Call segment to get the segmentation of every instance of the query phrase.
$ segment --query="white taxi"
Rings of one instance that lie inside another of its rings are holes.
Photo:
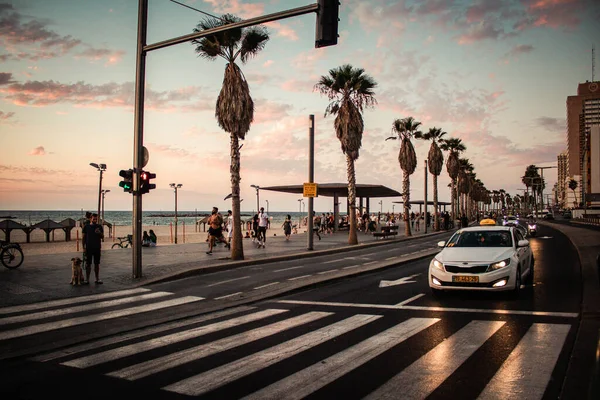
[[[519,230],[511,226],[479,226],[460,229],[446,242],[439,242],[438,246],[443,248],[432,260],[429,267],[429,285],[435,295],[441,291],[454,290],[501,291],[511,290],[517,295],[522,284],[532,285],[534,277],[534,258],[528,241]]]

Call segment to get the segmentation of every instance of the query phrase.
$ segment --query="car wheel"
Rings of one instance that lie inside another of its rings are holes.
[[[535,264],[533,256],[532,255],[530,262],[530,268],[529,273],[524,282],[525,285],[529,286],[533,286],[534,282],[534,264]]]

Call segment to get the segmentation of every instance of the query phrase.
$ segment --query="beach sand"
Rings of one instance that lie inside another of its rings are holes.
[[[46,236],[45,232],[39,229],[32,231],[31,236],[31,243],[26,243],[26,237],[23,231],[15,230],[11,232],[11,242],[16,242],[20,244],[25,254],[31,255],[42,254],[51,254],[68,253],[82,251],[81,238],[81,229],[74,228],[71,232],[71,241],[65,241],[65,233],[61,230],[55,230],[54,235],[50,233],[50,242],[46,242]],[[189,243],[205,243],[207,236],[207,232],[203,230],[203,225],[199,226],[197,232],[194,226],[185,226],[185,233],[183,225],[179,224],[177,231],[178,244]],[[142,225],[142,231],[146,231],[153,230],[157,236],[157,242],[159,246],[170,245],[174,245],[173,241],[175,233],[175,227],[160,225]],[[132,226],[113,226],[113,235],[109,238],[109,229],[105,226],[105,240],[102,246],[102,250],[110,250],[111,246],[118,241],[115,237],[124,237],[132,232]],[[274,235],[281,236],[285,236],[281,227],[272,227],[268,232],[268,238]],[[77,241],[77,231],[79,234],[79,241]],[[243,232],[245,236],[245,229]]]

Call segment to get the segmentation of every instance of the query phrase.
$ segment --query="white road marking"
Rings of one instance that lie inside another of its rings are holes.
[[[390,257],[385,259],[385,261],[387,261],[394,260],[398,258],[397,256],[393,256],[395,257]]]
[[[425,296],[425,294],[423,293],[416,295],[399,303],[395,306],[403,306],[421,297]]]
[[[312,275],[308,274],[310,275],[306,275],[290,278],[289,277],[288,281],[292,281],[296,280],[301,279],[312,276]]]
[[[129,295],[144,292],[150,291],[150,289],[142,288],[138,288],[134,289],[117,291],[85,296],[75,297],[76,301],[72,298],[48,301],[30,304],[0,308],[0,315],[40,309],[66,305],[72,305],[75,301],[79,303],[83,302],[116,297]]]
[[[333,260],[321,263],[323,264],[327,264],[334,263],[342,261],[343,260],[337,259],[338,260]]]
[[[310,312],[305,314],[248,331],[221,339],[209,343],[196,346],[141,363],[129,366],[123,369],[109,373],[109,376],[132,380],[136,380],[189,362],[196,361],[214,354],[218,353],[253,342],[289,329],[312,322],[333,314],[326,312]]]
[[[186,297],[178,298],[148,305],[139,306],[135,307],[98,314],[68,319],[47,323],[0,332],[0,340],[3,340],[26,336],[43,332],[89,323],[97,322],[129,315],[137,314],[180,305],[203,300],[201,297],[187,296]]]
[[[333,270],[329,270],[316,273],[319,274],[324,274],[331,273],[339,270],[337,269],[331,269]]]
[[[439,321],[439,318],[412,318],[367,339],[349,348],[266,387],[244,398],[245,400],[280,399],[290,400],[301,399],[313,393],[328,384],[338,379],[347,373],[355,369],[430,326]]]
[[[270,283],[257,287],[254,288],[254,290],[260,289],[271,286],[278,284],[280,282],[273,282],[271,283]]]
[[[105,346],[112,345],[149,335],[160,333],[165,331],[212,320],[230,315],[236,313],[247,311],[254,309],[256,307],[241,306],[208,315],[204,315],[181,321],[177,321],[147,328],[141,329],[136,331],[89,342],[82,344],[73,346],[53,352],[31,358],[30,361],[40,362],[44,362],[74,354],[94,349],[98,349]]]
[[[214,298],[215,300],[219,300],[231,297],[242,294],[244,292],[236,292],[231,294],[218,297]]]
[[[420,273],[409,276],[400,278],[396,280],[391,281],[385,280],[380,281],[379,286],[379,288],[387,287],[406,284],[409,283],[416,283],[416,281],[412,280],[411,279],[416,277],[420,275]]]
[[[108,350],[98,353],[66,361],[63,365],[79,368],[86,368],[146,351],[162,347],[171,344],[202,336],[211,333],[248,323],[286,312],[289,310],[275,309],[267,309],[221,322],[211,324],[182,331],[136,343]]]
[[[396,305],[367,304],[351,303],[325,302],[319,302],[295,300],[280,300],[276,303],[328,306],[365,308],[386,309],[400,309],[425,311],[448,312],[481,313],[485,313],[507,315],[520,315],[543,316],[573,318],[577,318],[579,313],[555,312],[534,311],[516,310],[488,309],[449,308],[439,307]]]
[[[505,321],[472,321],[466,326],[438,345],[422,357],[367,396],[365,400],[384,399],[397,399],[400,392],[402,399],[423,399],[428,396],[499,329],[504,325]],[[502,399],[507,398],[504,391]]]
[[[343,270],[355,268],[360,266],[362,265],[352,265],[350,266],[344,267],[342,268]]]
[[[250,276],[245,276],[243,277],[230,279],[228,280],[222,281],[205,286],[207,287],[212,287],[223,284],[240,280],[242,280],[250,278]]]
[[[154,292],[136,296],[128,297],[87,304],[71,307],[52,310],[41,311],[36,313],[7,317],[0,319],[0,325],[5,325],[9,324],[53,317],[62,315],[99,309],[113,306],[126,304],[134,302],[163,297],[172,295],[174,293],[166,292]],[[72,299],[72,305],[74,302]]]
[[[235,361],[171,384],[163,388],[165,390],[193,396],[197,396],[210,391],[221,386],[293,356],[313,347],[381,318],[381,316],[359,314],[333,324],[311,332]]]
[[[365,266],[368,265],[374,264],[380,262],[378,261],[370,261],[372,262],[368,262],[363,264],[361,264]]]
[[[294,266],[296,267],[292,267],[276,270],[272,271],[274,272],[279,272],[291,270],[302,268],[305,266]]]
[[[550,324],[534,323],[508,357],[480,395],[478,399],[499,399],[514,398],[541,399],[551,378],[552,371],[558,358],[570,329],[570,325],[558,324]]]

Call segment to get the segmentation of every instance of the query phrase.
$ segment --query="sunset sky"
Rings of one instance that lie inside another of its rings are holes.
[[[360,156],[356,163],[357,183],[386,185],[401,192],[402,174],[398,161],[399,141],[387,141],[394,119],[412,116],[423,123],[423,130],[440,126],[451,137],[461,138],[467,147],[465,154],[488,189],[504,189],[513,195],[521,192],[521,178],[527,165],[556,166],[556,155],[566,149],[566,97],[576,94],[577,84],[592,79],[592,44],[600,51],[600,2],[593,0],[341,0],[338,46],[314,49],[315,13],[266,24],[271,38],[262,52],[242,67],[256,106],[254,121],[241,150],[243,212],[256,209],[255,186],[299,184],[308,180],[308,116],[316,115],[315,176],[316,183],[347,182],[345,159],[333,129],[334,118],[322,116],[329,101],[312,89],[320,76],[345,63],[362,68],[379,84],[375,91],[378,104],[364,112],[365,128]],[[99,174],[89,163],[107,163],[103,187],[112,191],[106,195],[106,210],[131,210],[132,198],[118,187],[119,170],[133,167],[133,110],[138,1],[132,0],[0,0],[0,210],[67,210],[94,209],[97,204]],[[226,210],[231,204],[223,199],[231,191],[229,175],[229,135],[219,128],[213,115],[226,63],[221,59],[210,61],[197,57],[192,44],[186,43],[149,53],[147,63],[144,143],[151,155],[146,169],[156,173],[157,188],[143,197],[143,210],[173,210],[174,198],[171,182],[184,184],[178,193],[178,210],[206,210],[214,205]],[[187,34],[206,16],[167,0],[149,0],[148,44]],[[180,0],[187,5],[215,15],[231,13],[245,19],[309,4],[315,0]],[[270,211],[297,211],[300,196],[261,191],[261,207],[269,200]],[[411,199],[423,199],[423,165],[430,143],[417,141],[418,169],[411,177]],[[371,199],[371,209],[388,211],[399,198]],[[440,200],[449,201],[448,178],[445,167],[439,180]],[[332,210],[331,198],[316,198],[315,210],[324,212]],[[544,170],[548,189],[556,183],[556,169]]]

